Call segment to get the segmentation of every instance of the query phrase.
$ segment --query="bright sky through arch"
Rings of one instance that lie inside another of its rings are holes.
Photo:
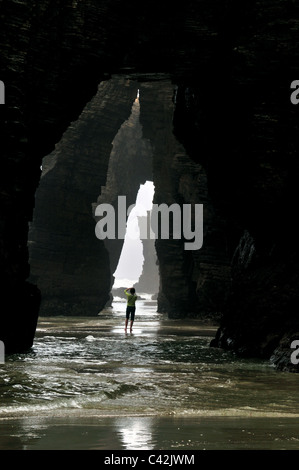
[[[117,268],[114,274],[115,280],[128,280],[137,281],[142,273],[143,258],[142,243],[140,239],[134,240],[127,236],[126,236]],[[131,212],[128,221],[132,230],[139,230],[138,225],[137,216],[146,215],[146,211],[151,210],[154,196],[154,184],[150,181],[146,181],[145,185],[140,185],[136,200],[136,207]]]

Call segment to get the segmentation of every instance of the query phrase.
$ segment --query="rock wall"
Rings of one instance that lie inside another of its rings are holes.
[[[231,262],[231,281],[226,301],[223,305],[220,329],[212,345],[232,350],[242,355],[269,358],[279,367],[299,370],[290,361],[292,351],[290,347],[292,341],[298,332],[298,256],[297,239],[298,231],[294,219],[298,197],[298,113],[290,101],[290,84],[298,72],[295,59],[298,27],[298,6],[293,2],[277,2],[248,3],[238,18],[239,24],[228,21],[227,28],[231,27],[231,35],[223,28],[222,56],[218,63],[222,75],[210,75],[205,72],[195,80],[181,81],[174,120],[175,134],[194,161],[202,164],[207,172],[209,194],[215,210],[219,212],[226,222],[227,246]]]
[[[116,269],[123,245],[123,239],[118,239],[118,196],[126,196],[126,208],[135,203],[140,184],[152,179],[152,159],[150,143],[143,139],[142,130],[139,120],[140,106],[137,97],[138,83],[121,76],[113,76],[111,79],[100,84],[96,95],[84,109],[77,121],[70,126],[53,152],[43,159],[43,170],[40,184],[36,193],[34,215],[29,234],[29,258],[31,269],[30,280],[38,285],[42,293],[40,315],[97,315],[107,303],[114,280],[113,275]],[[99,218],[95,216],[96,206],[109,203],[115,209],[115,239],[98,240],[94,229]]]
[[[115,239],[105,238],[104,243],[109,255],[109,262],[111,274],[110,281],[110,289],[114,282],[113,274],[116,270],[123,246],[123,239],[119,239],[118,234],[118,217],[120,212],[126,212],[129,206],[136,203],[137,194],[141,184],[143,184],[148,180],[152,180],[152,150],[150,142],[143,138],[143,134],[142,127],[140,123],[140,107],[139,98],[136,98],[139,84],[134,80],[135,96],[130,115],[122,125],[112,142],[113,148],[110,155],[106,181],[94,206],[94,211],[98,204],[103,204],[107,203],[113,206],[115,211]],[[125,196],[125,211],[122,208],[122,206],[118,207],[118,200],[119,196]],[[127,277],[131,278],[131,268],[129,264],[127,267]],[[100,219],[95,216],[97,222]],[[127,220],[126,213],[124,219]]]
[[[29,235],[29,248],[31,272],[30,280],[38,285],[42,292],[41,315],[96,315],[103,307],[109,298],[111,279],[111,267],[109,255],[103,241],[96,238],[92,204],[96,201],[101,191],[101,186],[105,186],[111,153],[113,149],[113,140],[119,129],[130,113],[137,91],[137,84],[122,77],[115,77],[101,83],[95,96],[84,109],[77,121],[71,124],[52,153],[43,160],[43,171],[41,181],[36,194],[34,216]]]
[[[155,240],[149,236],[141,240],[142,244],[143,255],[144,259],[142,268],[142,272],[138,281],[134,286],[137,293],[146,293],[151,294],[155,296],[155,298],[158,293],[160,280],[159,275],[159,268],[155,245]],[[138,217],[139,225],[142,234],[143,227],[146,225],[148,232],[150,225],[150,215],[148,212],[148,216]],[[139,222],[143,219],[143,223]]]
[[[40,292],[38,287],[28,282],[30,268],[28,261],[28,223],[32,220],[35,192],[40,178],[42,158],[50,153],[72,121],[77,119],[84,106],[96,93],[98,84],[113,71],[115,62],[120,67],[124,66],[122,42],[118,40],[123,33],[119,29],[120,19],[114,21],[115,2],[79,1],[67,0],[63,2],[46,0],[38,3],[27,0],[8,0],[2,3],[0,36],[1,46],[0,68],[2,81],[5,85],[5,105],[0,106],[1,139],[0,188],[0,338],[5,344],[6,352],[23,351],[32,346],[40,304]],[[120,13],[123,6],[119,5]]]
[[[208,196],[206,174],[202,166],[192,161],[173,133],[173,115],[175,107],[176,86],[166,77],[161,76],[148,82],[139,77],[139,82],[116,76],[101,84],[96,95],[85,108],[79,119],[70,126],[53,152],[43,160],[43,173],[36,197],[34,216],[29,236],[31,276],[30,280],[38,285],[42,293],[40,315],[96,315],[106,304],[114,281],[113,274],[116,269],[124,241],[117,238],[100,241],[95,236],[94,227],[99,218],[93,216],[97,204],[109,203],[115,208],[116,234],[118,230],[118,195],[126,195],[126,207],[135,203],[140,184],[153,178],[155,186],[155,203],[204,204],[204,247],[197,251],[184,251],[183,240],[156,240],[161,288],[157,282],[156,254],[153,240],[144,240],[145,259],[144,274],[136,288],[142,289],[142,283],[147,282],[145,292],[157,293],[159,287],[158,310],[179,318],[187,315],[216,318],[223,303],[230,271],[229,262],[225,248],[226,244],[222,221],[217,217]],[[137,92],[140,87],[140,99],[132,99]],[[155,274],[153,279],[145,281],[149,274]],[[130,114],[128,110],[134,100]],[[150,259],[155,264],[150,267]]]
[[[298,298],[297,287],[298,259],[296,214],[298,195],[298,111],[290,102],[290,83],[298,77],[298,4],[294,1],[271,0],[253,1],[188,0],[171,8],[154,0],[138,3],[134,1],[90,0],[42,1],[34,4],[28,0],[5,0],[5,17],[1,29],[1,79],[5,84],[6,104],[0,106],[2,132],[2,157],[0,161],[0,235],[1,337],[9,350],[24,350],[32,344],[40,300],[39,288],[28,282],[28,224],[32,219],[35,192],[39,182],[42,158],[51,153],[71,123],[77,120],[85,105],[96,95],[98,86],[116,72],[141,83],[141,122],[144,138],[149,140],[153,148],[153,176],[156,190],[155,201],[169,204],[200,201],[205,207],[204,247],[196,254],[184,251],[179,240],[156,243],[161,279],[158,307],[175,316],[221,311],[221,324],[214,345],[232,349],[240,354],[270,356],[278,366],[280,349],[284,355],[287,343],[298,330]],[[126,113],[111,134],[110,144],[120,126],[129,116],[131,108],[128,99]],[[98,163],[104,172],[109,168],[107,159]],[[96,246],[105,259],[105,250]],[[65,213],[69,202],[61,205]],[[94,195],[93,203],[100,194],[98,190]],[[44,176],[50,179],[53,169]],[[92,265],[94,272],[101,268]]]
[[[202,249],[193,251],[184,249],[185,238],[165,240],[158,238],[155,243],[158,258],[160,277],[160,288],[158,298],[158,311],[167,312],[170,317],[199,316],[205,319],[209,317],[216,319],[220,312],[226,295],[226,290],[230,277],[230,268],[225,229],[225,222],[214,209],[208,194],[206,171],[201,164],[194,162],[187,153],[184,147],[174,135],[173,118],[176,105],[177,86],[165,76],[164,79],[140,83],[141,121],[144,137],[150,140],[153,150],[153,177],[155,188],[154,203],[158,205],[165,203],[169,206],[176,202],[182,208],[182,204],[190,204],[193,209],[195,204],[204,204],[204,243]]]

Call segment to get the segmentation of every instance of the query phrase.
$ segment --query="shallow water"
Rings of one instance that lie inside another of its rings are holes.
[[[299,375],[275,371],[267,361],[238,359],[233,354],[208,346],[217,328],[192,320],[170,320],[156,312],[156,303],[151,301],[139,301],[132,335],[124,332],[125,301],[115,301],[112,308],[107,309],[95,318],[60,317],[40,318],[34,346],[28,354],[6,357],[6,363],[0,366],[0,449],[163,449],[191,450],[200,449],[299,449],[299,406],[298,395]]]

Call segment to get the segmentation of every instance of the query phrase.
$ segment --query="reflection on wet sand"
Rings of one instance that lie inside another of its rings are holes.
[[[153,418],[140,419],[139,417],[135,418],[118,418],[114,421],[114,425],[117,433],[120,437],[122,442],[123,448],[126,450],[147,450],[154,449],[152,436]]]
[[[211,417],[198,418],[150,417],[115,417],[97,418],[91,416],[83,418],[74,417],[48,418],[40,419],[36,417],[23,420],[11,420],[0,423],[0,450],[111,450],[115,451],[179,450],[183,451],[212,450],[297,450],[299,442],[298,420],[294,418],[253,418]]]

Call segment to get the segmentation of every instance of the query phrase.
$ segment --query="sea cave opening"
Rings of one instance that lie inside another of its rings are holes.
[[[143,285],[147,284],[150,294],[158,293],[159,277],[155,251],[154,240],[149,240],[151,247],[146,246],[148,240],[130,240],[127,234],[126,239],[98,240],[95,235],[95,207],[105,202],[115,207],[119,195],[125,196],[128,205],[135,204],[135,209],[130,218],[134,224],[142,215],[141,205],[149,211],[153,200],[154,190],[152,166],[152,147],[149,139],[144,139],[140,119],[140,94],[138,82],[119,75],[99,84],[97,95],[87,104],[77,121],[72,123],[56,146],[54,151],[43,159],[41,181],[36,193],[34,216],[29,232],[30,280],[38,285],[42,293],[41,316],[55,315],[86,316],[96,315],[108,304],[115,282],[121,282],[120,276],[131,281],[139,281],[144,273]],[[127,257],[129,252],[133,253],[130,262]],[[155,279],[148,280],[155,270]],[[151,272],[147,277],[144,270]]]
[[[150,213],[152,209],[154,194],[154,185],[152,181],[148,181],[140,185],[136,199],[136,203],[130,213],[127,222],[127,228],[123,246],[116,270],[113,274],[114,278],[114,283],[111,291],[134,284],[138,291],[144,294],[157,294],[159,287],[159,275],[155,245],[155,240],[149,236]],[[145,229],[145,233],[142,234],[141,224]]]

